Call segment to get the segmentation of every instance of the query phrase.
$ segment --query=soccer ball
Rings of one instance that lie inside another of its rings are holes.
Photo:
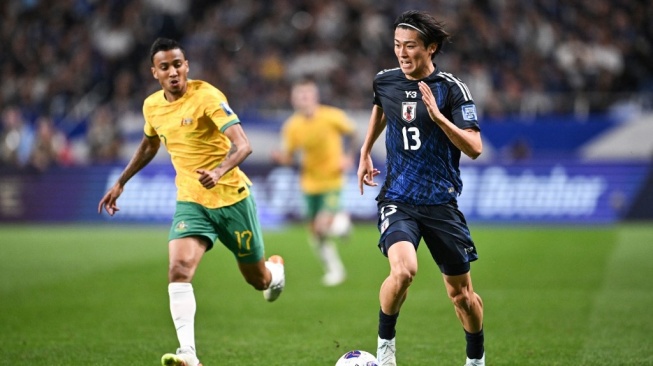
[[[335,366],[378,366],[379,364],[375,356],[365,351],[359,350],[352,350],[343,355],[337,362]]]

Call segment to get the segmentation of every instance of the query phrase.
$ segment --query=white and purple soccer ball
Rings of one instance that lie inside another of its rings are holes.
[[[337,362],[335,366],[378,366],[379,363],[375,356],[365,351],[359,350],[353,350],[344,354]]]

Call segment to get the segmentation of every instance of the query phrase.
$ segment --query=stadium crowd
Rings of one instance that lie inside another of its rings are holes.
[[[446,70],[460,76],[469,86],[482,115],[493,117],[516,114],[527,116],[550,113],[601,112],[636,95],[651,95],[653,86],[653,2],[646,0],[528,0],[440,0],[436,1],[354,0],[313,1],[309,0],[220,0],[106,0],[7,0],[0,3],[0,76],[4,85],[0,92],[0,166],[30,167],[41,170],[53,165],[113,162],[118,158],[123,140],[142,131],[141,105],[144,98],[159,87],[150,73],[149,46],[158,35],[178,39],[186,48],[192,77],[203,79],[223,90],[241,119],[260,120],[276,111],[289,109],[288,92],[291,81],[308,73],[321,81],[323,100],[347,110],[370,109],[372,77],[380,70],[396,66],[389,25],[400,12],[409,9],[427,10],[443,21],[453,35],[453,44],[446,45],[439,61]],[[72,145],[71,139],[84,142]]]

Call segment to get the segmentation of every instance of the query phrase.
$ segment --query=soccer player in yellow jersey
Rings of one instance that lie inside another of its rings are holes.
[[[305,196],[312,245],[324,265],[325,273],[322,281],[325,286],[336,286],[345,280],[346,274],[336,246],[330,239],[336,226],[344,220],[345,228],[350,224],[349,218],[340,207],[340,195],[345,179],[344,173],[352,166],[352,158],[349,152],[354,151],[355,126],[343,110],[330,106],[320,104],[318,87],[313,80],[306,78],[294,83],[291,90],[291,102],[295,111],[284,124],[282,130],[282,151],[273,152],[272,157],[275,162],[286,165],[292,164],[296,154],[301,155],[301,188]]]
[[[144,101],[143,112],[145,121],[144,136],[137,150],[117,181],[99,202],[98,212],[104,211],[113,216],[118,210],[117,201],[127,181],[150,162],[162,143],[169,153],[176,172],[177,200],[176,209],[169,235],[169,268],[168,272],[170,308],[180,346],[176,353],[164,354],[162,364],[168,366],[200,366],[195,349],[194,322],[196,303],[191,281],[202,256],[218,240],[233,253],[244,279],[256,289],[262,291],[266,300],[273,301],[279,296],[285,284],[283,260],[280,256],[272,256],[266,261],[264,255],[264,245],[254,201],[250,194],[250,181],[238,166],[253,151],[237,116],[229,107],[226,97],[217,89],[206,82],[188,79],[189,65],[183,47],[174,40],[158,38],[151,47],[152,73],[163,89],[152,94]]]

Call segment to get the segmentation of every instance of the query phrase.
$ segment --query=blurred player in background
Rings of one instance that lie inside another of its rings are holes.
[[[362,195],[364,185],[377,186],[373,179],[380,172],[372,166],[371,152],[373,144],[386,127],[386,179],[377,198],[380,236],[379,248],[389,261],[390,273],[381,285],[377,357],[381,365],[396,365],[395,328],[401,307],[407,297],[409,287],[417,272],[417,249],[422,238],[443,275],[445,286],[466,335],[466,366],[485,366],[482,300],[474,291],[470,274],[470,262],[478,258],[464,215],[458,210],[457,199],[462,189],[459,167],[461,152],[474,159],[482,153],[482,142],[474,103],[466,85],[454,76],[442,70],[432,62],[450,37],[441,24],[426,12],[408,11],[399,16],[394,24],[394,50],[399,63],[399,68],[381,71],[376,75],[373,86],[374,94],[373,106],[368,129],[362,148],[358,173],[359,187]]]
[[[309,222],[310,241],[324,267],[325,272],[322,281],[325,286],[336,286],[345,280],[346,272],[335,244],[330,238],[347,235],[351,224],[348,214],[341,209],[341,193],[345,180],[345,174],[353,165],[352,153],[355,142],[355,126],[343,110],[320,103],[318,85],[311,78],[304,78],[294,83],[291,90],[291,102],[294,112],[284,124],[282,130],[282,151],[274,151],[271,158],[277,163],[290,166],[295,160],[296,155],[300,155],[301,175],[301,188],[304,194]]]
[[[169,235],[169,287],[170,309],[180,346],[176,353],[164,354],[162,364],[168,366],[200,366],[195,349],[194,321],[196,306],[194,291],[191,282],[202,257],[218,239],[233,253],[244,279],[256,289],[262,291],[266,300],[273,301],[280,295],[285,283],[283,260],[278,256],[271,256],[267,262],[264,256],[264,245],[254,200],[250,194],[250,180],[238,167],[252,151],[247,137],[236,114],[231,110],[223,93],[206,82],[188,79],[189,65],[184,49],[174,40],[158,38],[151,47],[152,73],[163,89],[149,96],[144,102],[143,111],[145,121],[144,136],[139,147],[115,184],[99,202],[98,212],[105,210],[112,216],[119,210],[117,203],[127,181],[148,164],[155,156],[162,142],[170,154],[176,172],[177,200],[176,209]]]

